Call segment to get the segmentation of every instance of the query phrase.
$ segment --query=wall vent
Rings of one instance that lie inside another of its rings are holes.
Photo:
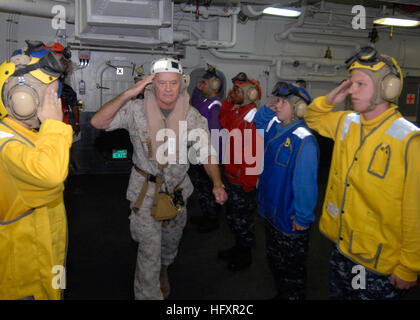
[[[75,23],[75,37],[84,44],[91,44],[112,46],[147,47],[147,48],[165,45],[171,45],[173,42],[173,3],[169,0],[76,0],[75,5],[76,12]]]

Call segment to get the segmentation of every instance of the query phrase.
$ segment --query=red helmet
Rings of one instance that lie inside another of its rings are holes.
[[[61,57],[63,54],[64,58],[69,59],[71,58],[71,51],[69,47],[65,47],[61,44],[56,42],[57,43],[47,44],[48,48],[49,48],[59,56]]]

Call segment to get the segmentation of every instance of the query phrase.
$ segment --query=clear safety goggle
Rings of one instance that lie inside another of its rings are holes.
[[[308,104],[310,103],[309,99],[300,93],[298,89],[291,86],[288,83],[280,81],[278,82],[277,82],[272,91],[272,95],[276,97],[287,98],[294,95],[297,96],[303,100]]]

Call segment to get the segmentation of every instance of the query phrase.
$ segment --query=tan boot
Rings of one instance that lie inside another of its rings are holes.
[[[167,299],[170,293],[170,286],[167,269],[168,269],[168,266],[162,265],[161,264],[160,279],[160,283],[162,294],[165,300],[166,299]]]

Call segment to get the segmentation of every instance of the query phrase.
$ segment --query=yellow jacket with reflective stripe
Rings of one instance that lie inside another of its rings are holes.
[[[67,233],[65,210],[63,199],[63,183],[68,173],[69,151],[72,139],[72,127],[56,120],[47,120],[42,124],[38,133],[28,130],[7,117],[0,122],[0,283],[0,299],[22,299],[26,298],[43,299],[61,299],[61,290],[53,287],[56,275],[52,273],[53,267],[57,265],[64,266],[65,260]]]
[[[305,115],[308,126],[325,136],[334,140],[334,147],[328,183],[320,223],[320,231],[336,243],[343,255],[371,270],[380,274],[394,274],[406,281],[415,281],[420,270],[420,203],[418,193],[420,189],[420,166],[416,165],[420,155],[420,129],[403,118],[394,105],[375,119],[367,121],[361,114],[349,111],[330,112],[334,106],[326,104],[325,97],[319,97],[312,102]]]

